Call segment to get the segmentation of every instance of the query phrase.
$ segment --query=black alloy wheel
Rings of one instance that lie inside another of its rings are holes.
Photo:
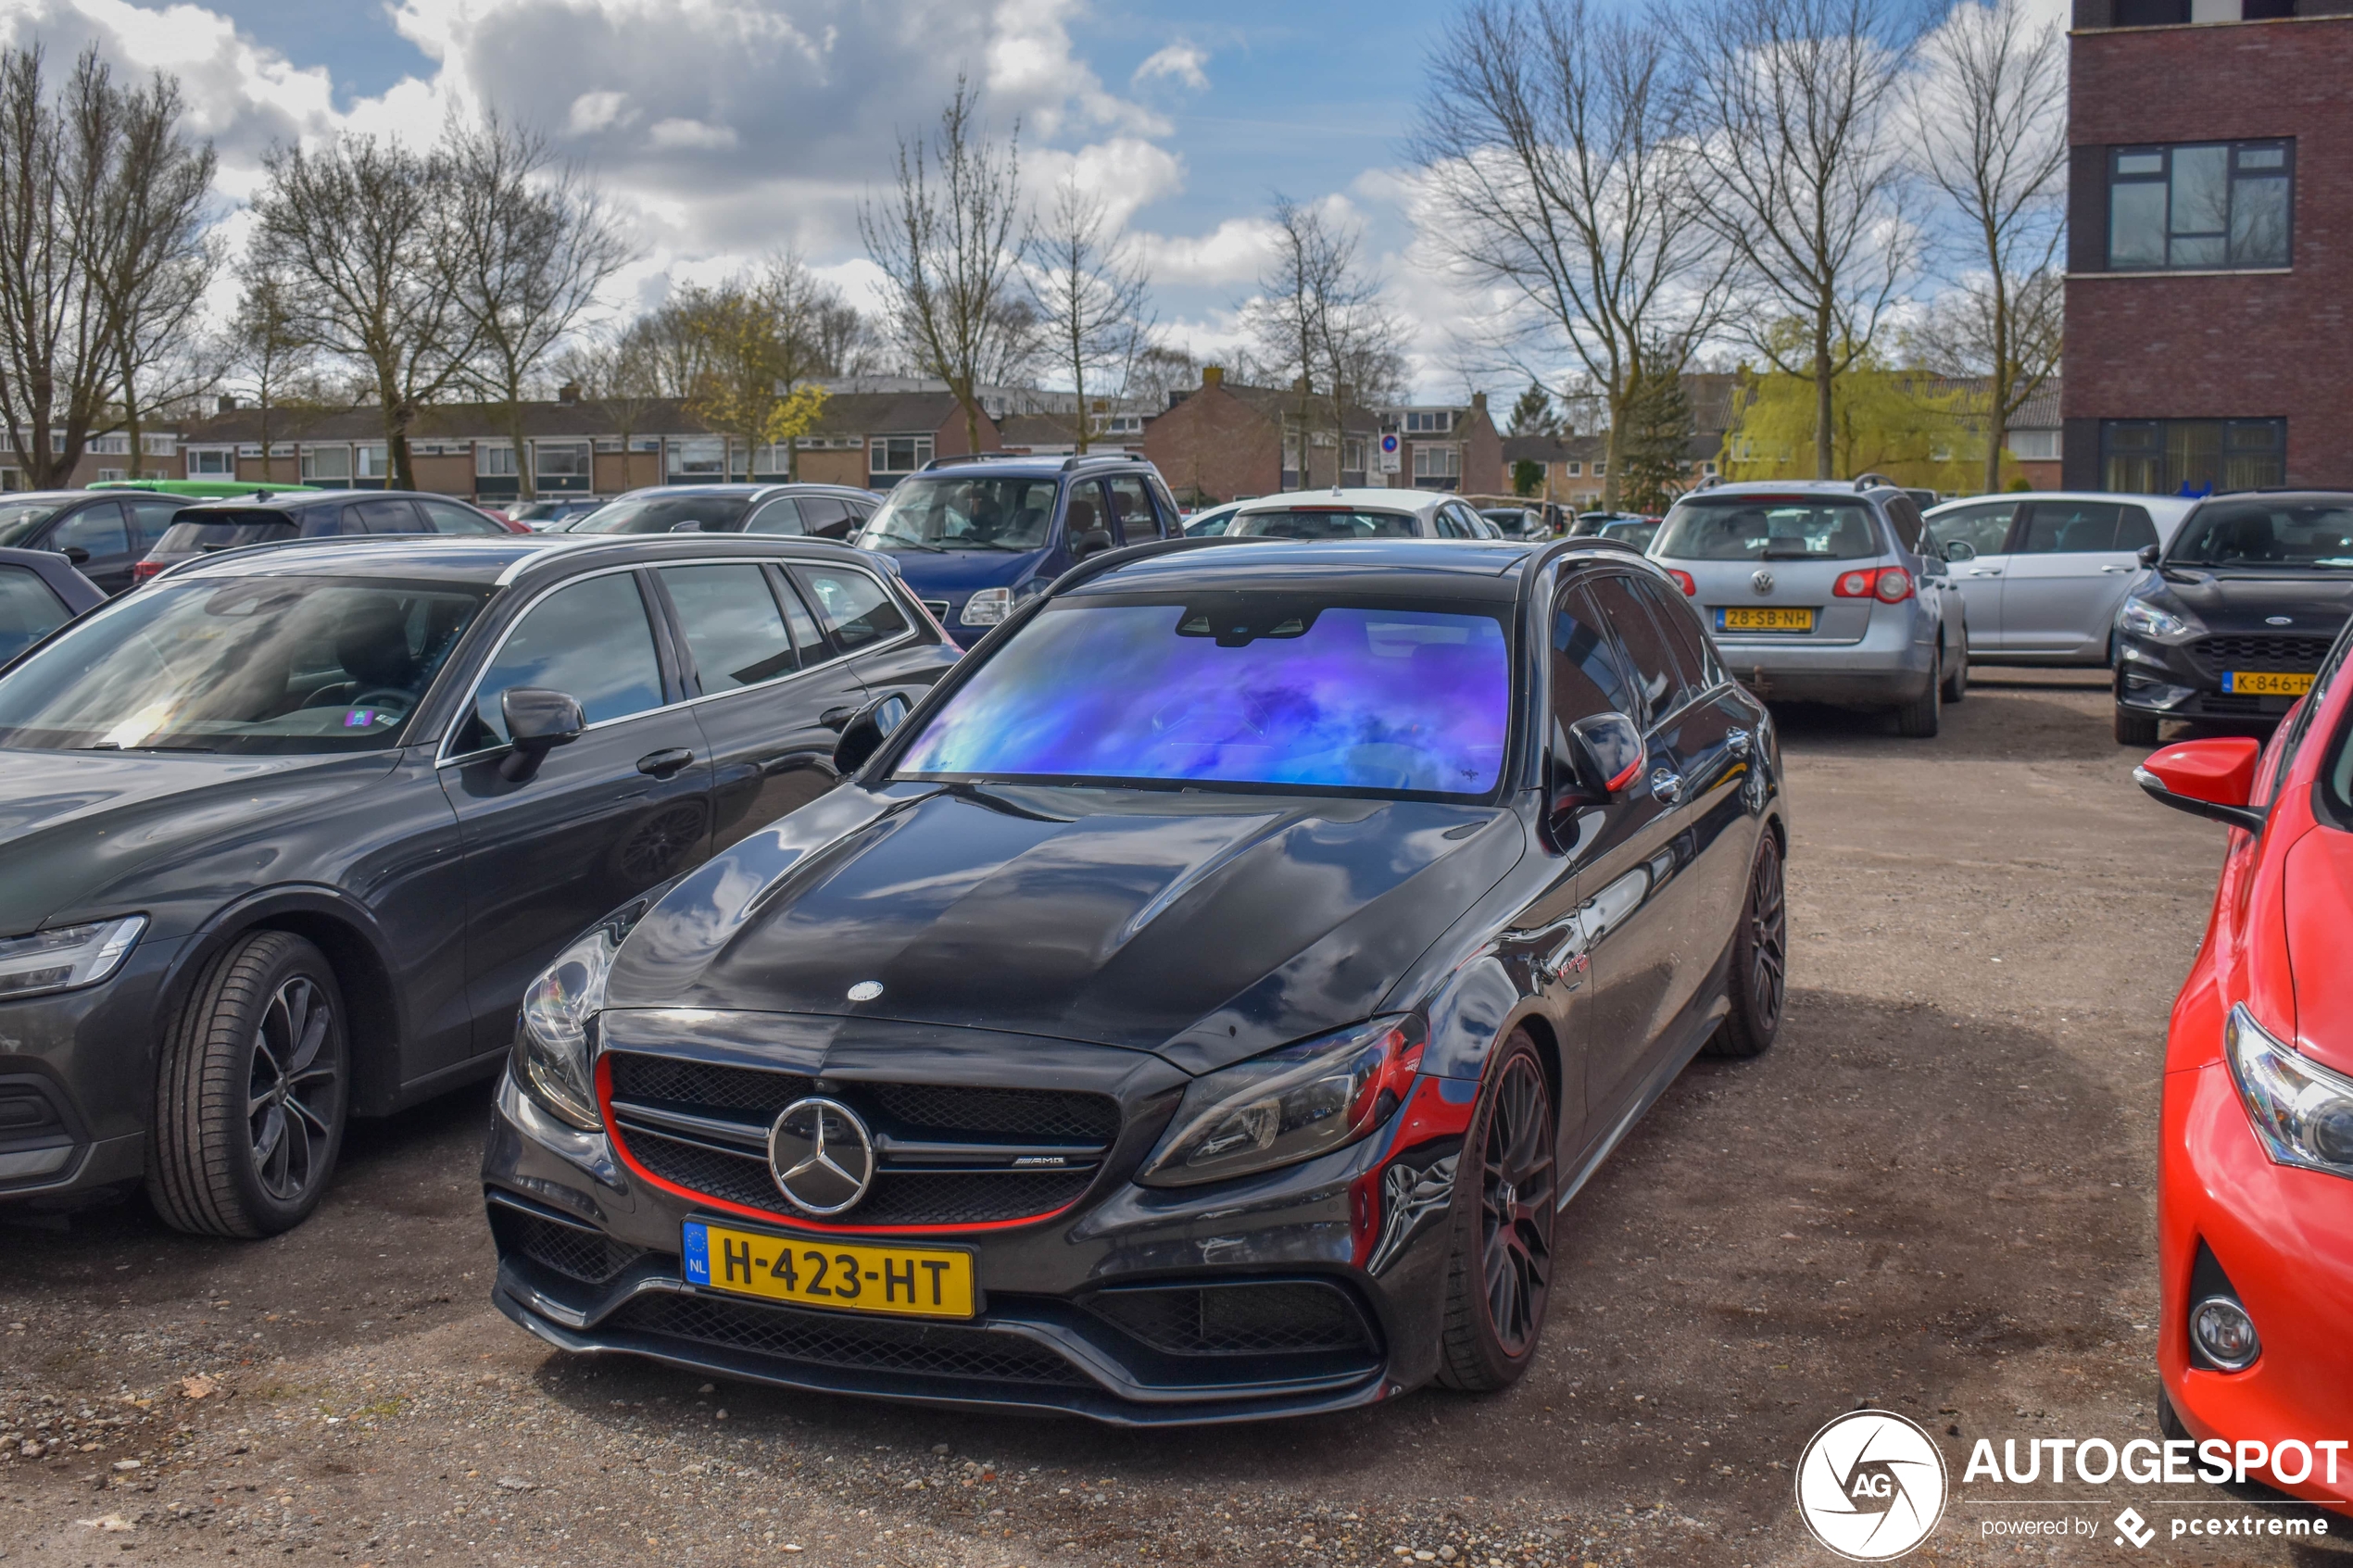
[[[1533,1359],[1546,1313],[1554,1262],[1553,1245],[1557,1213],[1554,1110],[1544,1072],[1529,1036],[1516,1030],[1504,1046],[1471,1124],[1457,1170],[1453,1257],[1450,1269],[1440,1378],[1449,1386],[1472,1391],[1496,1390],[1516,1381]]]
[[[1776,1039],[1786,1006],[1787,921],[1783,866],[1780,840],[1769,825],[1760,834],[1734,946],[1730,977],[1730,1012],[1707,1044],[1706,1055],[1747,1059],[1762,1054]]]
[[[313,943],[290,933],[262,930],[236,939],[205,968],[166,1036],[158,1068],[147,1192],[161,1218],[183,1232],[253,1238],[278,1234],[300,1223],[319,1204],[336,1162],[348,1103],[349,1060],[340,989],[332,968]]]

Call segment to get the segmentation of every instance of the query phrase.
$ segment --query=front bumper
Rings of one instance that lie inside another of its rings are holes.
[[[80,989],[0,1003],[0,1205],[41,1208],[71,1207],[95,1193],[142,1177],[154,1090],[157,1010],[181,940],[142,939],[109,979]]]
[[[2160,1303],[2159,1372],[2165,1392],[2193,1437],[2236,1443],[2353,1439],[2353,1181],[2273,1163],[2257,1141],[2226,1065],[2212,1062],[2169,1075],[2164,1087],[2159,1199]],[[2199,1246],[2208,1248],[2256,1325],[2262,1349],[2253,1366],[2233,1374],[2193,1363],[2187,1323]],[[2353,1450],[2338,1449],[2334,1482],[2317,1449],[2309,1475],[2291,1481],[2268,1469],[2250,1472],[2250,1477],[2302,1499],[2353,1513]]]
[[[1124,1426],[1226,1423],[1350,1408],[1396,1397],[1436,1373],[1453,1171],[1477,1085],[1426,1076],[1383,1131],[1346,1149],[1283,1170],[1192,1190],[1146,1190],[1128,1182],[1136,1158],[1108,1165],[1080,1201],[1038,1222],[896,1239],[970,1248],[983,1308],[975,1320],[928,1323],[775,1305],[694,1286],[682,1276],[679,1233],[686,1219],[741,1216],[741,1205],[698,1203],[639,1174],[605,1134],[582,1134],[551,1120],[508,1078],[502,1082],[483,1173],[500,1260],[494,1302],[528,1331],[569,1351],[631,1353],[698,1371],[784,1386],[934,1405],[1068,1413]],[[1151,1298],[1164,1306],[1195,1296],[1239,1306],[1176,1335],[1123,1309]],[[764,1219],[768,1228],[806,1236],[812,1227],[780,1210]],[[1118,1147],[1149,1148],[1156,1124]]]
[[[2261,723],[2277,721],[2299,700],[2293,695],[2237,693],[2224,690],[2225,677],[2242,671],[2273,673],[2312,674],[2318,671],[2327,639],[2283,639],[2279,655],[2267,648],[2235,657],[2216,652],[2208,644],[2259,643],[2254,637],[2220,639],[2200,636],[2178,643],[2119,632],[2114,696],[2119,709],[2161,718]],[[2308,659],[2298,645],[2306,641],[2320,646]]]

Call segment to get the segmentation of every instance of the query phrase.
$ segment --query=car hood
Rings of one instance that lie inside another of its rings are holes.
[[[1393,801],[1242,797],[1217,793],[901,785],[840,789],[736,846],[680,882],[633,928],[610,977],[605,1005],[812,1013],[974,1027],[1153,1050],[1196,1072],[1373,1015],[1414,960],[1503,877],[1525,849],[1519,818],[1502,809]]]
[[[2165,596],[2194,613],[2209,632],[2334,635],[2353,611],[2353,571],[2266,572],[2167,568],[2163,582]],[[2287,616],[2290,625],[2271,625],[2271,617]]]
[[[2353,834],[2323,826],[2306,832],[2288,850],[2284,864],[2285,947],[2295,998],[2295,1031],[2298,1047],[2340,1073],[2353,1074]]]
[[[1049,549],[1042,547],[1023,553],[993,550],[946,550],[936,553],[922,550],[901,549],[885,552],[896,565],[902,579],[918,596],[962,596],[982,587],[1016,585],[1043,568]]]
[[[0,936],[29,932],[57,919],[131,912],[157,895],[157,870],[172,867],[171,891],[218,879],[231,892],[271,874],[266,851],[258,861],[250,832],[374,783],[396,764],[397,752],[284,757],[174,755],[16,750],[0,753]],[[155,935],[177,935],[158,924]]]

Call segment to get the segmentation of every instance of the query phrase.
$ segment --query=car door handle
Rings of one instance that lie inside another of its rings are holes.
[[[1681,776],[1664,769],[1654,771],[1650,780],[1652,792],[1655,797],[1669,806],[1680,804],[1684,791],[1684,782]]]
[[[1725,745],[1728,752],[1735,758],[1745,759],[1751,754],[1753,739],[1749,731],[1740,728],[1734,728],[1728,731],[1725,737]]]
[[[696,759],[690,748],[673,747],[655,751],[640,758],[636,763],[637,771],[656,778],[666,779],[691,764]]]
[[[1999,577],[2002,573],[2000,569],[1979,568],[1972,568],[1969,574],[1973,578]]]
[[[2101,566],[2101,571],[2105,573],[2126,573],[2139,571],[2137,565],[2130,566],[2108,564]]]

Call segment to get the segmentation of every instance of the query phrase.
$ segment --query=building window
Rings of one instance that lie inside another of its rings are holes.
[[[1701,465],[1702,472],[1708,477],[1715,477],[1718,475],[1719,466],[1717,460],[1710,459],[1705,461]]]
[[[668,443],[668,471],[673,480],[724,480],[728,442],[723,437],[674,438]]]
[[[101,468],[96,470],[97,482],[102,483],[122,481],[128,477],[126,470],[120,468]]]
[[[234,474],[233,454],[230,448],[194,449],[188,454],[190,473],[195,476],[226,476]]]
[[[2023,461],[2058,461],[2061,457],[2061,432],[2050,429],[2013,430],[2007,433],[2006,442],[2008,450],[2015,458]]]
[[[1459,482],[1461,471],[1461,448],[1452,445],[1416,445],[1414,449],[1413,473],[1416,485],[1448,488]]]
[[[1606,463],[1597,461],[1592,465],[1592,477],[1599,479],[1605,477]]]
[[[2100,429],[2103,488],[2110,492],[2188,495],[2285,484],[2285,420],[2281,419],[2231,420],[2103,420]]]
[[[885,487],[878,482],[886,480],[895,483],[899,478],[920,470],[933,459],[935,453],[935,439],[930,433],[870,437],[868,443],[870,480],[874,488]]]
[[[1453,411],[1450,409],[1425,411],[1408,411],[1403,417],[1403,426],[1406,434],[1451,433],[1453,421]]]
[[[751,472],[755,474],[783,475],[790,472],[791,459],[791,443],[778,443],[758,446],[752,450]]]
[[[1563,465],[1566,477],[1581,477],[1583,467],[1581,460],[1569,460]]]
[[[300,476],[305,483],[316,481],[338,481],[347,483],[351,476],[351,448],[346,445],[303,447],[300,458]]]
[[[357,460],[357,478],[383,480],[389,476],[388,446],[383,443],[359,445],[356,449]]]
[[[2117,148],[2110,151],[2108,267],[2118,270],[2266,269],[2289,266],[2293,164],[2291,141]]]
[[[534,445],[535,475],[541,480],[584,479],[588,475],[591,458],[588,442],[535,442]]]
[[[515,478],[517,474],[515,448],[510,445],[502,444],[476,443],[473,449],[477,478]]]

